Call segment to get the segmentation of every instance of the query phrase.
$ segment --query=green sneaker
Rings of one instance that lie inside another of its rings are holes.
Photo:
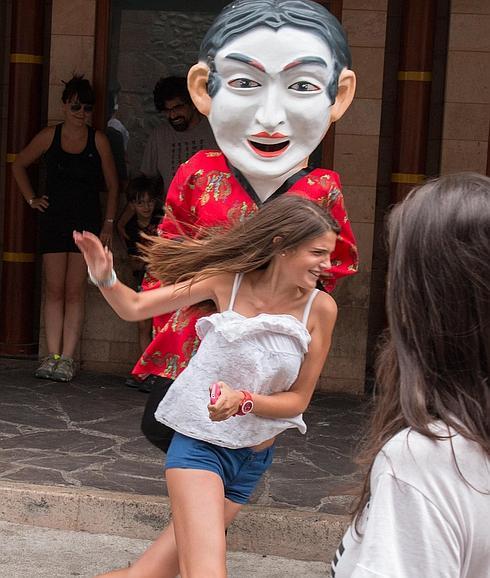
[[[58,363],[61,358],[59,354],[49,354],[43,358],[41,364],[37,369],[34,374],[36,378],[45,379],[52,379],[53,373]]]
[[[57,363],[55,370],[53,371],[51,379],[62,382],[68,382],[72,380],[76,373],[74,360],[71,358],[66,358],[62,357]]]

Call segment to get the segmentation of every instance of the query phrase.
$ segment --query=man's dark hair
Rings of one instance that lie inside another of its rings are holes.
[[[182,77],[170,76],[164,78],[160,78],[156,84],[153,91],[154,102],[156,109],[160,112],[164,110],[166,101],[179,98],[184,102],[188,104],[192,104],[192,101],[188,91],[186,78]]]
[[[208,82],[208,93],[212,98],[220,87],[220,78],[216,71],[214,60],[217,52],[225,45],[238,36],[262,26],[268,27],[276,30],[284,26],[289,26],[307,31],[317,35],[323,40],[331,52],[334,63],[334,68],[328,90],[328,94],[333,104],[337,93],[339,73],[345,68],[351,68],[351,57],[345,32],[338,20],[325,8],[312,0],[236,0],[224,8],[210,27],[203,40],[200,49],[199,60],[206,63],[210,70]]]
[[[128,184],[126,191],[126,195],[128,202],[135,202],[141,199],[146,193],[151,199],[162,200],[163,194],[163,179],[159,174],[151,177],[141,174],[131,179]]]
[[[83,77],[85,75],[78,75],[74,74],[72,78],[67,82],[62,81],[65,86],[62,95],[62,102],[67,103],[74,97],[78,98],[79,102],[83,104],[95,104],[95,94],[89,81]]]

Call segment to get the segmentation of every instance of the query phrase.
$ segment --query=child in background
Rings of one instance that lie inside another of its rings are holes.
[[[130,220],[124,225],[124,240],[135,280],[136,288],[139,292],[145,273],[145,265],[140,256],[137,245],[142,241],[141,234],[154,235],[163,215],[162,200],[163,181],[159,175],[151,179],[143,174],[130,180],[126,192],[128,204],[134,213]],[[152,319],[138,321],[138,335],[140,351],[143,352],[152,340]],[[147,392],[143,381],[131,375],[126,381],[127,386],[138,388],[142,391]]]

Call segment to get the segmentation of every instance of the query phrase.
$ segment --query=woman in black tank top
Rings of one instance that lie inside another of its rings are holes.
[[[81,76],[74,76],[65,86],[62,97],[64,122],[60,124],[43,129],[17,156],[13,166],[13,173],[22,195],[31,208],[40,212],[40,249],[43,256],[43,268],[45,283],[44,321],[48,353],[35,373],[36,377],[70,382],[76,372],[73,356],[82,328],[86,282],[86,267],[83,259],[72,239],[73,230],[88,230],[99,236],[105,245],[110,245],[117,200],[118,179],[108,141],[104,134],[89,126],[94,99],[94,95],[89,82]],[[37,197],[30,182],[26,169],[39,158],[43,160],[46,170],[46,194]],[[99,196],[99,190],[108,189],[105,220],[102,219]]]

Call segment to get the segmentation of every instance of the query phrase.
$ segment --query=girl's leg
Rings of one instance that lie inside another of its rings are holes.
[[[60,354],[62,341],[64,309],[65,279],[68,258],[66,253],[47,253],[43,255],[43,267],[45,283],[44,320],[47,346],[49,354]]]
[[[68,253],[68,259],[66,271],[65,286],[65,310],[63,328],[63,346],[62,353],[64,357],[72,358],[81,333],[84,314],[85,294],[87,283],[87,270],[85,262],[82,255],[78,253]]]
[[[141,557],[129,567],[107,573],[96,577],[97,578],[175,578],[179,573],[178,557],[173,525],[171,522],[165,530],[149,548],[145,551]]]
[[[216,473],[200,470],[172,468],[166,470],[166,478],[170,498],[178,552],[180,572],[182,578],[226,578],[225,501],[223,484],[222,480]],[[239,504],[232,504],[235,516],[240,508]]]
[[[179,573],[179,564],[173,523],[171,522],[164,532],[158,538],[131,567],[118,570],[98,576],[97,578],[175,578]],[[242,506],[225,499],[224,508],[224,526],[228,527],[238,513]],[[202,575],[208,578],[216,575],[212,574],[207,575],[203,572]],[[208,525],[202,521],[207,531]],[[180,575],[185,578],[186,574],[183,573]],[[167,479],[170,470],[167,470]],[[184,542],[188,539],[184,536]],[[194,578],[194,574],[188,575]]]

